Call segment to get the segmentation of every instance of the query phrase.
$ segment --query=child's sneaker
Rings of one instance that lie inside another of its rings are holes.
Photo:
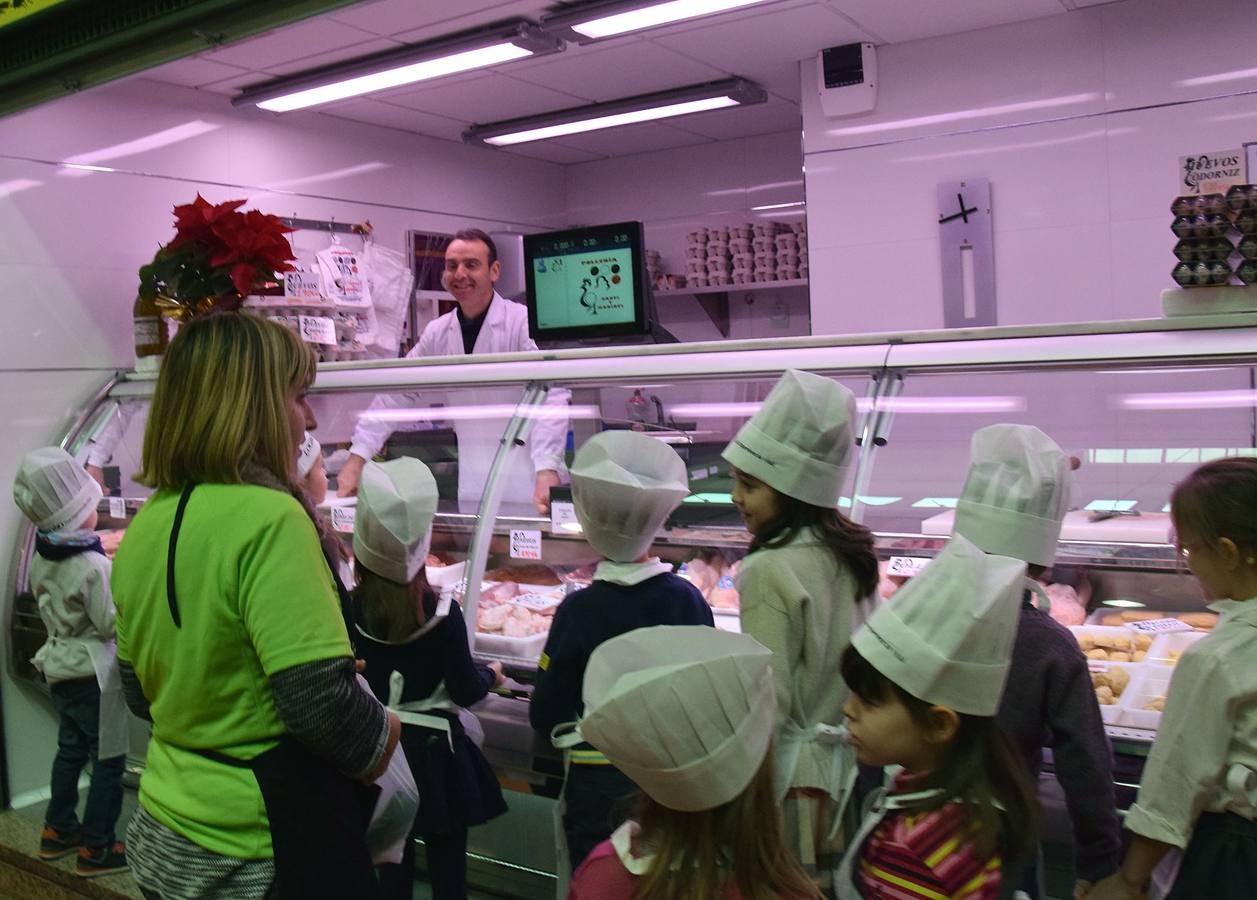
[[[112,844],[93,849],[84,846],[79,848],[76,869],[76,874],[82,877],[95,877],[112,874],[125,870],[128,866],[123,843],[117,842]]]
[[[40,858],[46,860],[52,860],[60,858],[73,852],[79,848],[82,843],[82,832],[60,832],[46,825],[42,829],[39,853]]]

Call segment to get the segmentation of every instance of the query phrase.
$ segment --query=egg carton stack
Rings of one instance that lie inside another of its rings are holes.
[[[1170,275],[1181,288],[1230,285],[1233,276],[1246,285],[1257,284],[1257,185],[1234,185],[1227,193],[1176,197],[1170,209],[1175,217],[1170,228],[1178,240],[1173,250],[1178,262]],[[1239,257],[1233,269],[1231,259],[1237,252]],[[1239,232],[1238,244],[1233,241],[1234,232]]]
[[[719,286],[732,284],[732,264],[729,246],[729,228],[722,226],[700,228],[689,233],[686,251],[687,262],[686,283],[689,287]]]
[[[754,263],[755,259],[753,248],[754,226],[748,223],[729,227],[729,249],[732,265],[730,272],[732,284],[745,284],[754,281]]]
[[[752,244],[754,265],[753,280],[757,282],[768,282],[792,280],[808,277],[808,257],[806,223],[801,221],[796,223],[759,223],[753,226]]]

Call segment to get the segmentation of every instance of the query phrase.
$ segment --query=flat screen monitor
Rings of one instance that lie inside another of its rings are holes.
[[[573,340],[644,334],[651,332],[650,297],[644,262],[642,223],[625,222],[523,236],[530,333],[535,341]]]

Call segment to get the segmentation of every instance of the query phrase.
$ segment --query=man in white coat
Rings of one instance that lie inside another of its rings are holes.
[[[442,282],[459,307],[427,324],[407,358],[523,352],[539,349],[529,336],[527,308],[504,298],[494,290],[502,269],[492,237],[477,228],[458,232],[447,249]],[[557,409],[554,414],[537,418],[527,441],[528,456],[515,447],[506,473],[505,503],[525,503],[530,499],[540,514],[548,511],[550,488],[559,484],[564,465],[568,416]],[[459,419],[455,424],[459,447],[459,501],[464,508],[479,501],[506,422],[498,417],[486,419]],[[419,428],[422,424],[363,417],[354,431],[349,458],[338,475],[338,495],[347,496],[356,493],[364,462],[377,453],[394,430]],[[518,391],[494,389],[459,396],[458,405],[510,404],[518,401]],[[417,392],[376,395],[367,412],[376,412],[419,404]],[[571,393],[564,389],[551,389],[545,402],[548,407],[566,407]],[[533,486],[529,497],[526,485]]]

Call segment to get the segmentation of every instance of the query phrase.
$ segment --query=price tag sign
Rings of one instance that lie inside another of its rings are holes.
[[[555,501],[550,504],[551,533],[574,533],[580,531],[573,503],[562,501]]]
[[[354,529],[356,506],[330,506],[331,519],[331,523],[334,530],[341,533],[352,534]]]
[[[541,531],[525,530],[516,530],[512,529],[510,533],[510,557],[516,559],[541,560],[541,545],[542,535]]]
[[[284,288],[285,297],[302,300],[321,301],[320,283],[318,277],[310,273],[297,271],[285,273]]]
[[[125,499],[120,497],[109,497],[108,502],[109,516],[114,519],[126,519],[126,510]]]
[[[332,318],[313,316],[307,316],[301,315],[299,319],[299,334],[306,342],[333,346],[337,344],[335,322]]]
[[[1139,621],[1128,623],[1128,627],[1139,632],[1153,635],[1160,634],[1193,631],[1192,626],[1178,619],[1172,618]]]
[[[922,571],[930,562],[931,558],[907,557],[896,556],[889,559],[887,566],[887,574],[892,576],[911,577]]]

